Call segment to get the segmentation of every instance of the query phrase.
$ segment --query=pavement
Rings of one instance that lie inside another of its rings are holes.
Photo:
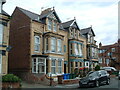
[[[66,84],[68,85],[59,84],[55,86],[50,86],[39,84],[28,83],[23,81],[22,84],[22,88],[74,88],[79,87],[79,86],[78,82],[77,84]]]
[[[25,82],[24,81],[22,82],[22,88],[78,88],[79,87],[79,83],[76,83],[76,84],[66,84],[65,86],[64,84],[58,84],[56,86],[50,86],[48,85],[48,86],[47,85],[42,85],[42,84],[27,83],[27,82]],[[113,76],[111,77],[111,79],[112,80],[111,83],[113,83],[113,84],[111,84],[111,86],[108,85],[107,88],[109,88],[109,87],[114,87],[116,85],[117,88],[118,84],[115,84],[118,83],[118,82],[115,81],[117,80],[117,77]],[[104,88],[104,85],[103,88]],[[113,82],[114,82],[114,83]],[[119,83],[120,84],[120,83]],[[102,87],[101,88],[102,88]]]

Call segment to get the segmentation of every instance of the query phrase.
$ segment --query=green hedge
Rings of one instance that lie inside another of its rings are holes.
[[[2,77],[2,82],[21,82],[21,79],[19,77],[12,74],[8,74],[3,76]]]

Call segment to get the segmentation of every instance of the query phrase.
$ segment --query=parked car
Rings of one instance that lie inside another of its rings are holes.
[[[118,78],[120,81],[120,71],[119,69]]]
[[[110,81],[110,76],[108,72],[104,70],[101,70],[97,71],[91,72],[86,75],[86,77],[81,78],[79,82],[79,87],[86,87],[95,86],[99,87],[100,85],[104,83],[109,85]]]
[[[102,67],[101,69],[103,70],[110,71],[118,71],[113,67]]]

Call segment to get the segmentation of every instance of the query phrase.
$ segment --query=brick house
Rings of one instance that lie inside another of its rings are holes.
[[[69,73],[71,73],[75,72],[76,69],[80,70],[79,69],[84,67],[84,61],[86,58],[86,38],[80,33],[80,29],[77,24],[76,19],[74,19],[66,22],[64,22],[62,24],[63,28],[68,32],[68,39],[67,37],[68,41],[68,49],[69,47],[68,53],[68,57],[69,69]]]
[[[89,60],[87,57],[87,44],[88,44],[86,35],[83,33],[81,31],[77,24],[76,19],[71,20],[66,22],[61,22],[61,21],[56,12],[54,8],[50,8],[46,9],[39,14],[36,14],[27,10],[23,9],[17,6],[12,15],[10,26],[10,46],[12,46],[12,48],[9,54],[9,73],[14,73],[20,76],[25,79],[31,79],[31,75],[37,76],[41,76],[45,74],[49,75],[48,76],[52,75],[52,77],[56,77],[65,73],[74,73],[75,69],[81,69],[79,68],[90,67],[85,64],[84,63],[88,62],[84,60]],[[95,36],[93,31],[92,29],[87,32],[94,37]],[[94,38],[92,42],[92,43],[94,47],[98,47],[95,44]],[[97,58],[96,58],[92,60],[96,62],[97,62]]]
[[[0,21],[0,74],[3,74],[1,75],[9,73],[8,72],[8,51],[9,47],[8,49],[9,45],[8,47],[9,35],[9,19],[10,15],[9,15],[2,9],[1,9],[0,18],[1,16]],[[1,4],[0,2],[1,8],[2,8],[4,3],[6,2],[3,0],[1,2],[0,0]]]
[[[98,41],[94,40],[95,34],[92,28],[93,27],[89,27],[87,28],[81,29],[81,34],[85,36],[83,37],[86,37],[86,46],[87,50],[86,48],[87,55],[86,53],[87,57],[86,55],[87,58],[85,60],[85,67],[90,69],[93,70],[94,70],[95,67],[98,63],[98,45],[97,47],[96,42]]]
[[[99,63],[101,67],[109,66],[114,67],[119,70],[120,70],[120,55],[119,57],[120,53],[119,51],[120,49],[120,43],[118,39],[118,42],[113,44],[109,45],[102,46],[101,42],[99,45]]]

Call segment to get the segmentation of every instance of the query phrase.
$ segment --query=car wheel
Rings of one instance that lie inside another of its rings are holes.
[[[99,87],[99,81],[96,81],[95,84],[96,87]]]
[[[108,85],[110,84],[110,80],[109,78],[106,82],[107,86]]]

